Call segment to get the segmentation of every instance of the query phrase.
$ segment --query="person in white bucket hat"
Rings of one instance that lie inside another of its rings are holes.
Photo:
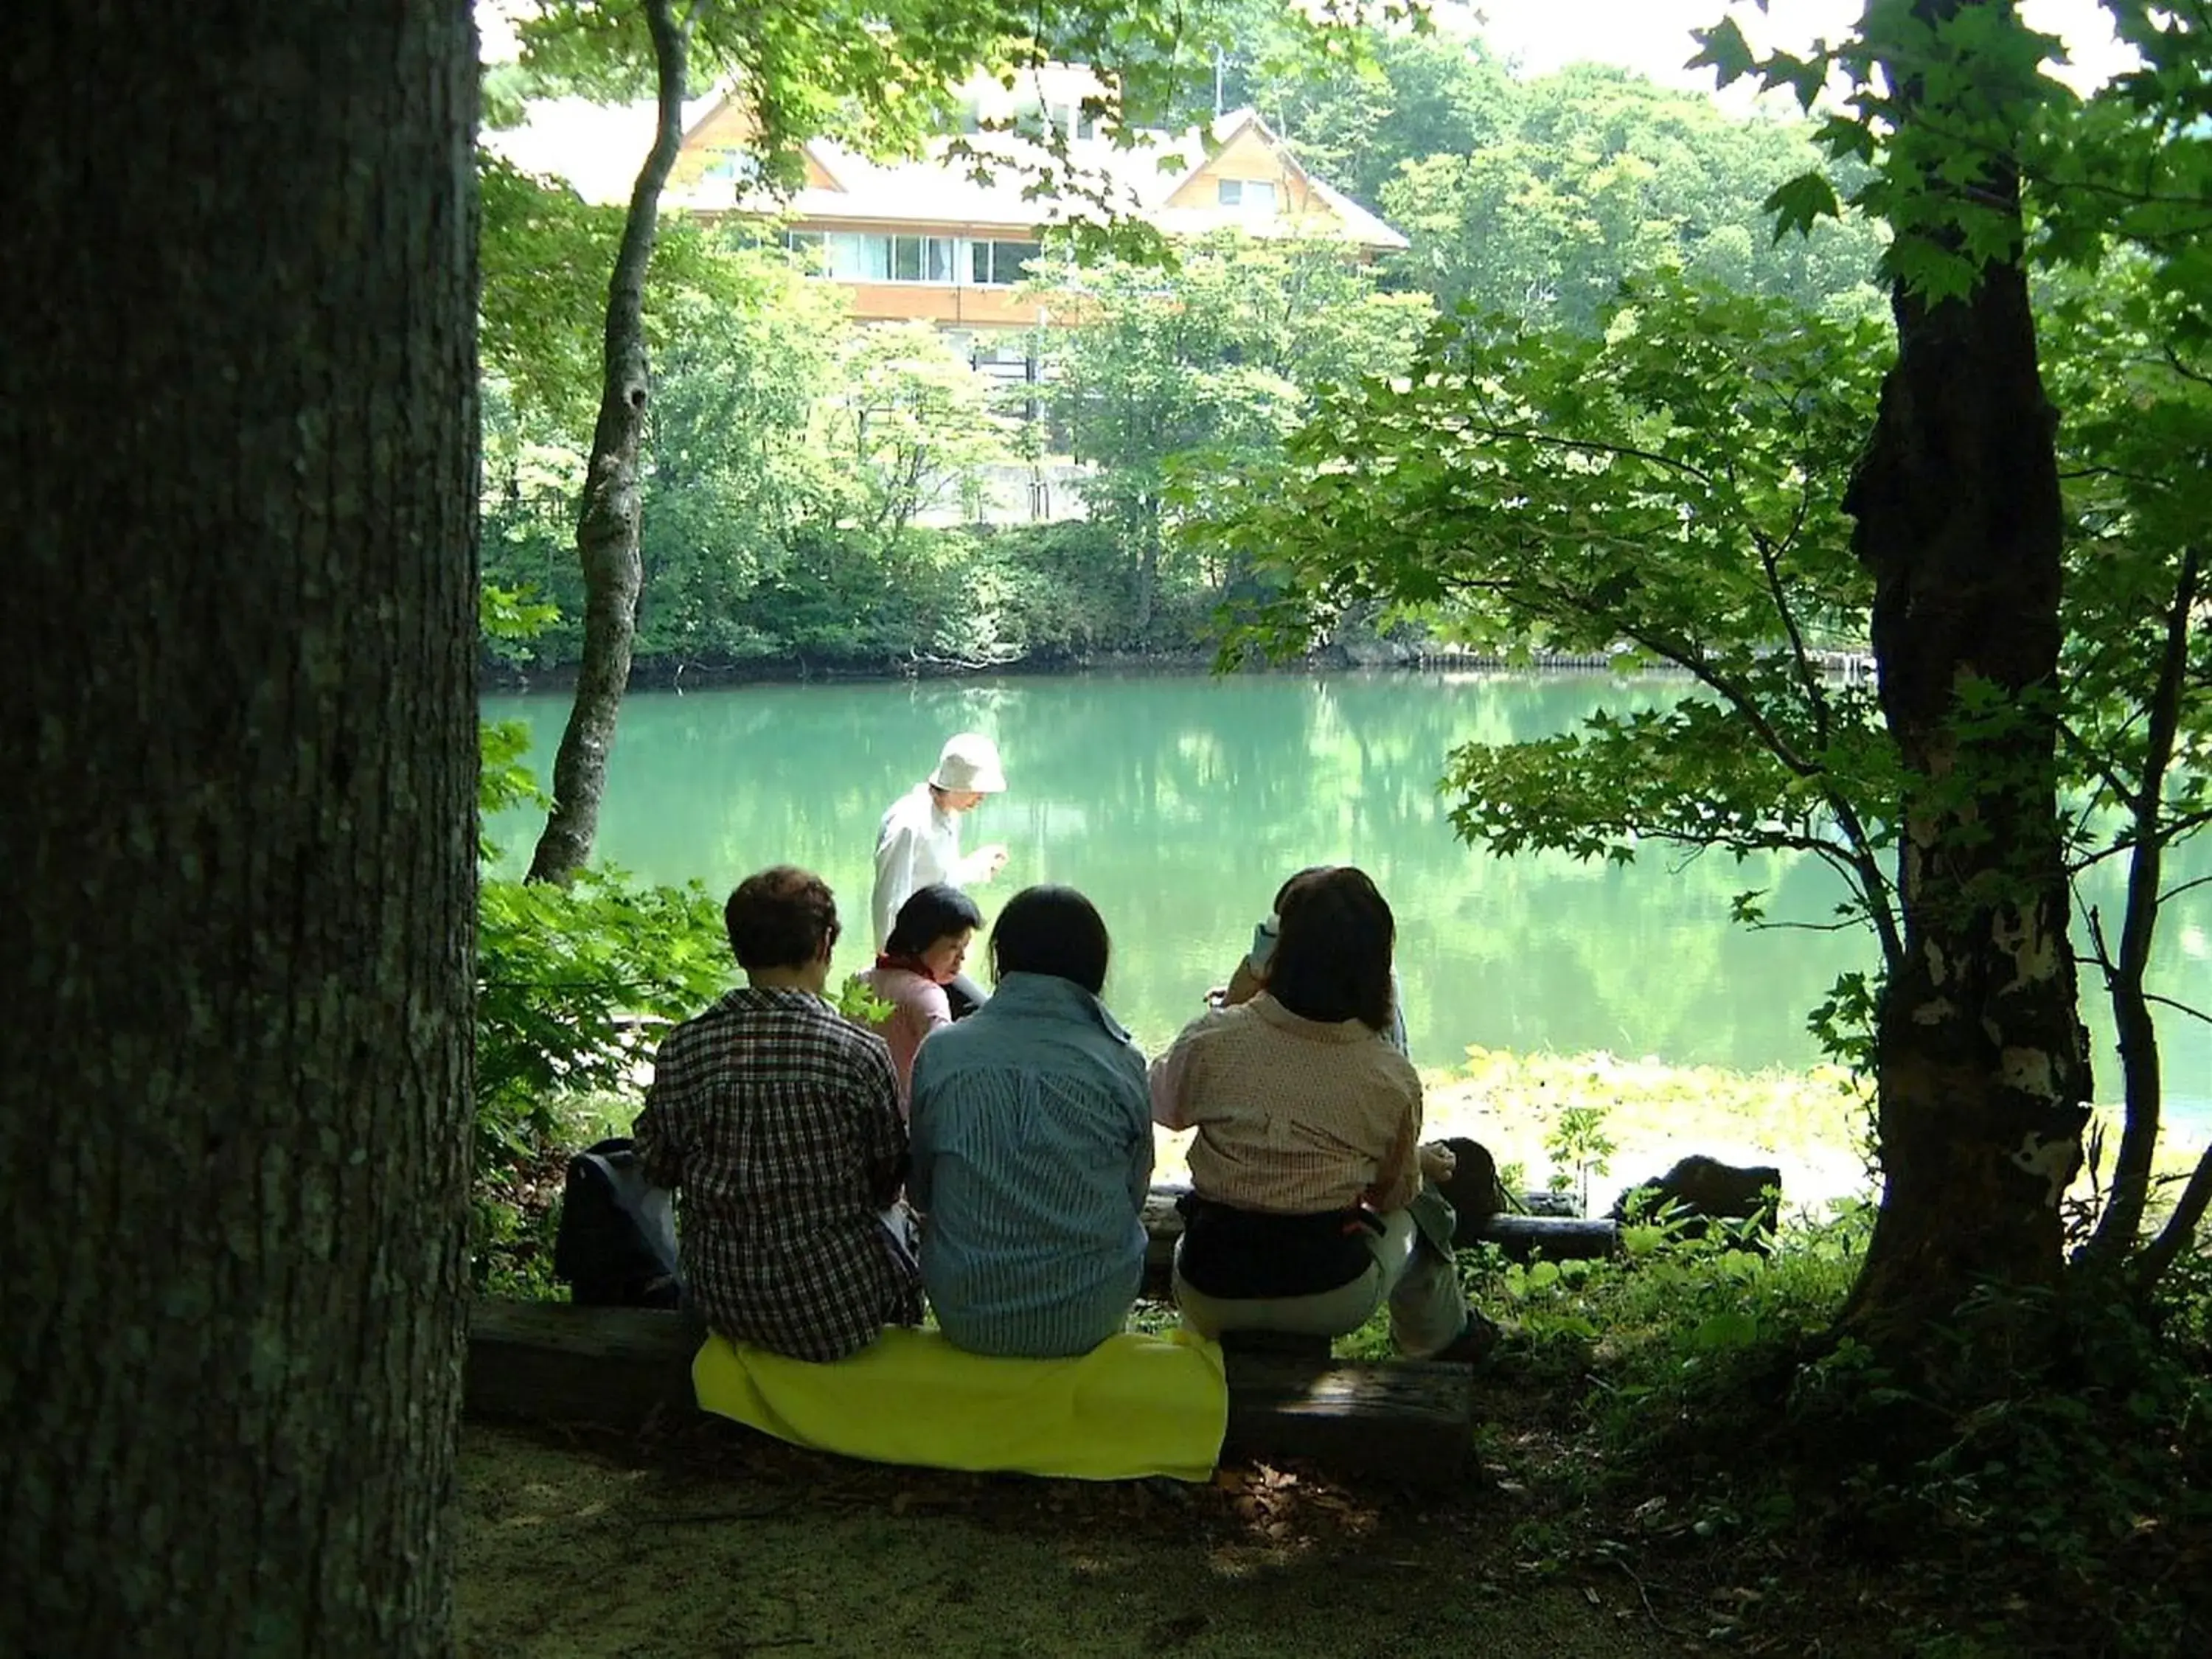
[[[985,734],[964,732],[945,740],[933,773],[893,804],[882,819],[875,848],[875,874],[871,910],[876,950],[882,952],[905,900],[922,887],[940,883],[960,888],[988,881],[1005,866],[1008,849],[994,842],[963,856],[960,850],[960,816],[1007,787],[995,743]],[[948,985],[956,1016],[982,1000],[982,993],[962,976]]]

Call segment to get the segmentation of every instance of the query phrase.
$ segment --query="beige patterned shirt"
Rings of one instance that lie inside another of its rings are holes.
[[[1170,1130],[1196,1129],[1188,1160],[1199,1194],[1243,1209],[1282,1214],[1307,1214],[1346,1208],[1364,1199],[1385,1212],[1405,1206],[1420,1184],[1415,1151],[1422,1126],[1421,1085],[1416,1070],[1381,1035],[1360,1022],[1317,1023],[1292,1014],[1263,992],[1245,1003],[1212,1011],[1189,1024],[1149,1069],[1153,1121]]]

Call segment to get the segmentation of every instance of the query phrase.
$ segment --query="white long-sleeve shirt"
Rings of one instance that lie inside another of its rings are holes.
[[[940,807],[927,782],[920,783],[890,806],[881,822],[874,854],[875,874],[871,908],[876,951],[883,951],[899,910],[908,898],[922,887],[940,882],[961,888],[986,872],[983,854],[964,859],[960,851],[958,815]]]

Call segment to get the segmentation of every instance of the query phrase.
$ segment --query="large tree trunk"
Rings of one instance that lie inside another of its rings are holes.
[[[0,826],[13,988],[0,1040],[0,1251],[11,1291],[0,1361],[1,1652],[22,1655],[398,1656],[447,1651],[471,1086],[475,765],[474,41],[467,0],[76,0],[9,7],[0,39],[9,143],[0,221],[0,441],[12,592],[4,610],[7,796]]]
[[[678,17],[675,0],[646,0],[645,10],[654,47],[658,93],[656,137],[635,184],[611,281],[604,347],[603,391],[579,515],[577,546],[586,593],[581,659],[569,718],[556,754],[552,777],[552,808],[534,852],[527,879],[565,883],[588,862],[593,848],[606,772],[632,659],[637,606],[641,584],[640,453],[651,390],[644,316],[645,286],[657,238],[659,198],[681,146],[690,35],[696,13],[696,0]]]
[[[2054,415],[2043,392],[2025,275],[2015,263],[1990,262],[1971,296],[1934,303],[1899,283],[1893,297],[1899,356],[1885,384],[1875,431],[1844,502],[1857,520],[1854,546],[1877,584],[1871,625],[1883,708],[1908,774],[1899,859],[1905,951],[1882,999],[1877,1035],[1878,1133],[1885,1187],[1879,1219],[1844,1322],[1878,1339],[1904,1337],[1955,1309],[1976,1284],[2053,1281],[2062,1267],[2061,1196],[2080,1166],[2088,1084],[2086,1044],[2079,1021],[2056,793],[2056,706],[2063,517],[2053,444]],[[1993,167],[1976,185],[1976,200],[2018,210],[2017,182],[2008,168]]]

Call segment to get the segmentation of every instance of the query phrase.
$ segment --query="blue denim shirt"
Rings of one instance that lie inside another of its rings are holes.
[[[913,1070],[909,1197],[926,1214],[920,1255],[923,1282],[943,1332],[957,1346],[988,1354],[1046,1357],[1084,1352],[1121,1328],[1141,1279],[1146,1240],[1141,1220],[1154,1150],[1145,1059],[1098,1000],[1072,981],[1045,975],[1008,974],[981,1010],[933,1034],[919,1048]]]

